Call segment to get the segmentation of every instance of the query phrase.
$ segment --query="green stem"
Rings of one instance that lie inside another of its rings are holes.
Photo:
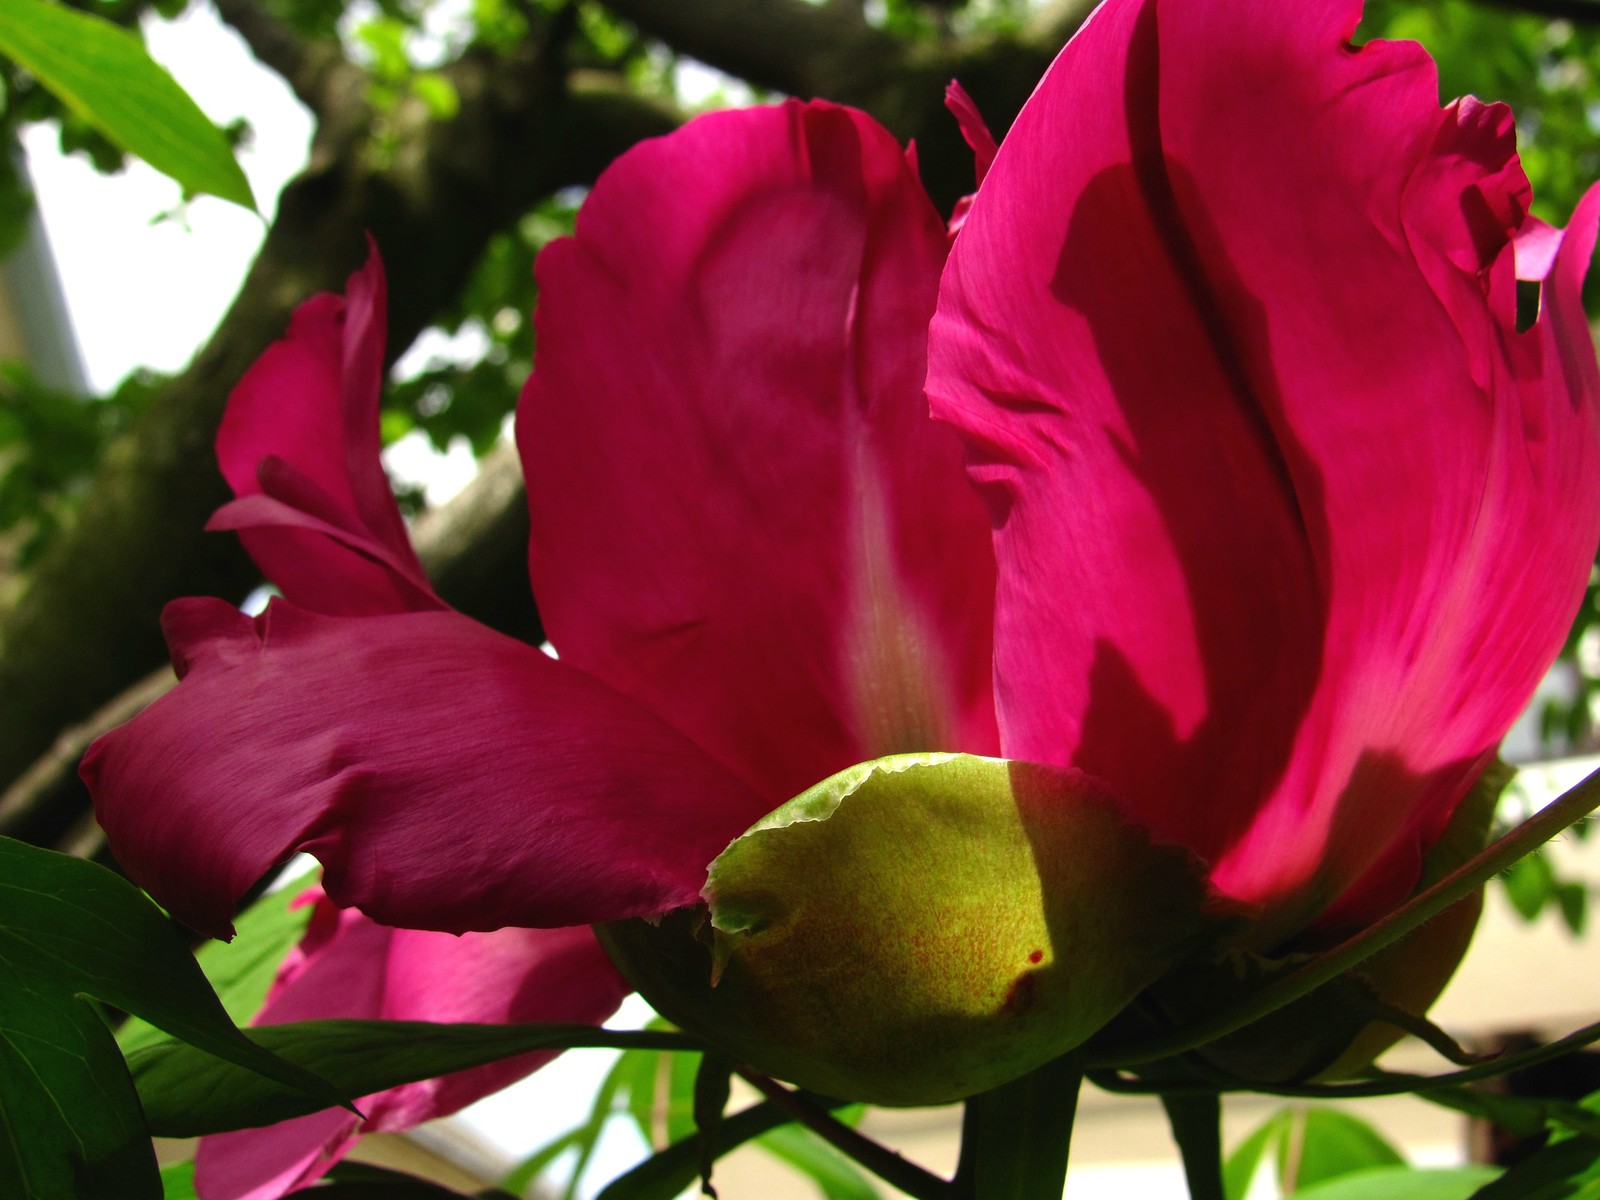
[[[653,1196],[675,1196],[692,1186],[697,1176],[702,1152],[701,1139],[698,1133],[674,1143],[608,1184],[596,1200],[622,1200],[626,1197]],[[793,1119],[790,1112],[770,1102],[763,1102],[726,1117],[711,1140],[717,1156],[724,1155],[771,1130],[790,1123]],[[798,1093],[795,1100],[819,1107],[844,1107],[847,1102],[822,1097],[809,1093]]]
[[[963,1124],[961,1155],[954,1186],[964,1200],[1059,1200],[1064,1192],[1070,1143],[1083,1070],[1081,1060],[1072,1054],[1056,1059],[1026,1076],[966,1100]]]
[[[1324,1099],[1365,1098],[1413,1093],[1476,1082],[1530,1067],[1600,1041],[1600,1021],[1581,1028],[1554,1042],[1518,1054],[1508,1055],[1465,1069],[1433,1075],[1381,1073],[1367,1080],[1330,1084],[1281,1085],[1216,1079],[1189,1084],[1128,1078],[1109,1071],[1094,1071],[1090,1080],[1103,1090],[1120,1094],[1197,1095],[1219,1091],[1242,1091],[1288,1098]]]
[[[763,1075],[741,1069],[737,1073],[766,1097],[773,1105],[794,1121],[810,1129],[824,1140],[892,1186],[919,1200],[956,1200],[957,1194],[953,1185],[838,1120],[823,1108],[816,1107],[800,1094]]]
[[[1221,1146],[1221,1100],[1215,1091],[1189,1094],[1162,1094],[1161,1100],[1180,1151],[1191,1200],[1225,1200]]]
[[[1473,893],[1499,873],[1600,806],[1600,774],[1598,770],[1537,814],[1493,842],[1486,849],[1370,927],[1238,1003],[1207,1018],[1122,1049],[1112,1047],[1088,1065],[1092,1068],[1132,1066],[1178,1055],[1234,1032],[1319,988]]]

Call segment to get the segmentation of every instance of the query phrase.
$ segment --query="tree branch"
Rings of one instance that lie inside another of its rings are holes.
[[[329,77],[340,69],[356,71],[345,59],[339,46],[334,42],[306,39],[285,23],[272,16],[257,0],[212,0],[219,17],[241,37],[259,61],[281,76],[300,100],[316,115],[326,111],[330,102],[326,93]]]
[[[1479,0],[1480,3],[1499,8],[1554,19],[1561,19],[1582,23],[1600,23],[1600,4],[1592,0]]]
[[[156,618],[166,600],[189,593],[241,598],[256,579],[249,563],[231,541],[202,535],[204,520],[229,495],[213,462],[211,443],[227,396],[246,368],[286,327],[292,307],[314,292],[338,289],[363,256],[366,231],[388,250],[390,361],[457,296],[491,236],[555,190],[587,181],[633,141],[672,129],[677,118],[604,77],[564,81],[533,44],[511,55],[470,54],[448,69],[462,104],[453,122],[431,122],[416,112],[398,114],[396,153],[379,165],[368,152],[360,96],[346,96],[322,124],[312,166],[283,192],[276,219],[238,297],[195,362],[168,385],[133,430],[108,450],[72,527],[62,534],[0,617],[0,783],[12,781],[50,746],[58,730],[78,722],[166,657]]]
[[[699,0],[691,5],[678,0],[607,0],[607,7],[649,35],[698,60],[755,85],[799,96],[837,96],[845,79],[871,69],[893,71],[907,49],[899,40],[867,24],[847,6],[838,4],[815,5],[799,0]]]
[[[862,21],[841,4],[814,5],[801,0],[702,0],[690,5],[677,0],[603,0],[609,9],[675,50],[758,85],[799,96],[821,96],[868,111],[904,141],[916,141],[924,181],[934,199],[946,212],[973,184],[972,157],[944,106],[944,87],[953,77],[961,80],[998,136],[1003,133],[1056,53],[1094,7],[1088,0],[1054,0],[1016,36],[983,35],[937,44],[906,42]]]

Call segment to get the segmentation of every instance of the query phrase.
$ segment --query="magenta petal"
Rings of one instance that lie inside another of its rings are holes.
[[[957,80],[952,80],[946,85],[945,106],[957,120],[963,139],[974,154],[975,183],[981,187],[998,151],[996,142],[975,102]]]
[[[491,1023],[549,1022],[601,1024],[629,991],[587,927],[540,930],[511,929],[460,936],[387,928],[321,899],[305,939],[285,963],[256,1025],[335,1018]],[[264,1128],[204,1138],[197,1159],[197,1185],[203,1200],[270,1200],[320,1177],[365,1132],[397,1132],[450,1113],[527,1075],[556,1055],[540,1052],[363,1097],[357,1103],[368,1119],[363,1123],[346,1111],[330,1110]]]
[[[1431,62],[1411,44],[1349,45],[1358,3],[1161,5],[1109,0],[1065,50],[1009,134],[953,252],[932,337],[929,388],[936,412],[961,429],[996,526],[998,701],[1007,756],[1073,764],[1104,778],[1161,831],[1214,860],[1222,889],[1268,907],[1267,928],[1283,932],[1342,896],[1340,917],[1373,911],[1410,885],[1420,856],[1555,654],[1580,596],[1600,527],[1592,352],[1560,289],[1574,287],[1594,218],[1581,211],[1537,332],[1515,333],[1512,245],[1529,200],[1504,109],[1465,102],[1441,112]]]
[[[696,899],[710,859],[768,807],[687,741],[640,707],[565,664],[447,610],[361,618],[326,617],[276,601],[260,618],[248,618],[219,601],[187,600],[169,605],[164,621],[183,683],[133,721],[103,737],[90,749],[82,768],[114,852],[129,873],[181,919],[208,934],[226,936],[237,897],[272,865],[303,849],[323,860],[330,897],[388,924],[447,931],[580,924],[655,913]]]
[[[561,657],[644,702],[777,804],[844,766],[891,752],[934,748],[994,752],[989,643],[994,569],[982,508],[963,479],[957,438],[928,420],[921,390],[926,334],[947,242],[939,218],[892,137],[862,114],[826,104],[792,104],[702,116],[677,134],[636,147],[605,172],[579,215],[576,236],[551,245],[539,259],[538,357],[517,418],[533,516],[532,577],[542,616]]]
[[[374,246],[366,265],[350,277],[345,296],[319,294],[296,309],[287,337],[271,346],[244,376],[230,397],[215,447],[223,474],[241,501],[264,495],[277,504],[224,508],[210,527],[236,529],[259,566],[288,597],[302,606],[333,614],[363,614],[440,606],[417,560],[379,458],[379,404],[383,374],[386,292],[381,263]],[[301,512],[341,531],[334,539],[284,515]]]

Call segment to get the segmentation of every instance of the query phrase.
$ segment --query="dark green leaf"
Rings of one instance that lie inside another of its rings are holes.
[[[169,919],[133,885],[97,864],[0,838],[0,963],[19,976],[67,995],[86,994],[140,1017],[182,1041],[274,1081],[276,1085],[318,1108],[344,1102],[344,1096],[314,1075],[261,1049],[236,1028]]]
[[[1554,884],[1553,874],[1547,859],[1542,852],[1536,852],[1519,860],[1501,874],[1500,879],[1508,898],[1520,916],[1530,921],[1536,918],[1550,899]]]
[[[1564,1130],[1600,1139],[1600,1115],[1585,1105],[1544,1097],[1523,1097],[1483,1090],[1466,1085],[1443,1088],[1428,1088],[1415,1092],[1421,1099],[1474,1116],[1483,1118],[1524,1137],[1537,1136],[1553,1125]]]
[[[170,920],[134,886],[96,864],[0,838],[0,1055],[0,1118],[17,1150],[0,1168],[0,1194],[30,1197],[160,1196],[162,1190],[136,1094],[114,1040],[88,996],[133,1013],[248,1068],[271,1073],[280,1087],[318,1108],[341,1101],[323,1082],[251,1044],[229,1019]]]
[[[269,1026],[248,1030],[249,1038],[283,1058],[316,1073],[346,1094],[359,1096],[540,1049],[562,1049],[589,1046],[673,1048],[696,1048],[697,1044],[681,1035],[655,1032],[610,1031],[584,1025],[446,1025],[417,1022],[332,1020]],[[138,1048],[127,1057],[153,1134],[185,1138],[270,1123],[324,1107],[303,1094],[173,1040]]]
[[[212,194],[254,210],[252,191],[223,135],[165,70],[153,61],[135,36],[103,19],[40,0],[0,0],[0,51],[29,72],[77,114],[123,148],[140,157],[191,192]]]
[[[281,961],[303,934],[311,913],[310,906],[295,906],[295,900],[315,881],[315,872],[308,872],[294,882],[262,898],[235,919],[236,935],[231,943],[212,941],[199,948],[195,957],[232,1021],[245,1025],[258,1013]],[[118,1031],[117,1040],[125,1053],[164,1039],[161,1031],[146,1021],[131,1019]]]
[[[160,1200],[162,1183],[131,1083],[111,1033],[92,1004],[0,964],[0,1148],[0,1195],[27,1200]]]
[[[1498,1180],[1473,1193],[1473,1200],[1593,1200],[1600,1195],[1600,1143],[1588,1138],[1571,1138],[1550,1145],[1510,1169]]]
[[[1562,917],[1573,936],[1582,936],[1586,925],[1588,905],[1588,888],[1579,882],[1564,881],[1556,884],[1554,892]]]

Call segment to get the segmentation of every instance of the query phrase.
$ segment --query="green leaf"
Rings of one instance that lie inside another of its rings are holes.
[[[576,1131],[578,1150],[563,1195],[563,1200],[575,1200],[584,1174],[591,1162],[606,1124],[617,1113],[618,1095],[626,1089],[635,1069],[635,1062],[646,1059],[653,1063],[660,1061],[664,1056],[660,1050],[632,1049],[623,1052],[606,1076],[596,1094],[587,1122]],[[681,1056],[671,1055],[673,1062]]]
[[[1549,1145],[1510,1169],[1498,1180],[1473,1193],[1472,1200],[1596,1200],[1600,1195],[1600,1143],[1588,1138],[1571,1138]]]
[[[312,911],[309,905],[295,906],[296,899],[315,882],[317,873],[314,869],[282,888],[263,897],[235,919],[236,935],[232,942],[207,941],[194,956],[230,1017],[237,1025],[245,1025],[258,1014],[281,961],[303,935]],[[116,1035],[124,1053],[164,1040],[160,1029],[137,1018],[125,1022]]]
[[[626,1106],[646,1144],[659,1148],[693,1135],[696,1129],[694,1117],[694,1087],[701,1060],[698,1054],[664,1054],[653,1051],[636,1052],[621,1081],[622,1090],[626,1093]],[[649,1027],[669,1028],[667,1024],[658,1020]]]
[[[234,1025],[168,917],[131,883],[93,863],[0,837],[0,962],[17,974],[69,994],[88,995],[142,1018],[183,1042],[265,1078],[317,1107],[346,1103],[345,1095],[314,1075],[263,1050]]]
[[[1600,1115],[1586,1105],[1547,1097],[1524,1097],[1484,1090],[1468,1086],[1454,1086],[1441,1088],[1424,1088],[1414,1091],[1420,1099],[1490,1121],[1524,1137],[1537,1136],[1553,1125],[1565,1131],[1600,1139]]]
[[[1280,1109],[1272,1114],[1244,1139],[1225,1160],[1223,1172],[1225,1200],[1245,1200],[1270,1145],[1275,1146],[1284,1136],[1290,1120],[1290,1109]]]
[[[150,58],[138,38],[108,21],[42,0],[0,0],[0,52],[28,71],[78,115],[128,152],[135,154],[191,192],[215,195],[254,211],[255,205],[250,186],[222,134],[167,72]]]
[[[865,1174],[849,1159],[805,1128],[794,1125],[787,1125],[760,1136],[756,1144],[811,1180],[825,1200],[880,1200],[880,1194]]]
[[[1369,1124],[1344,1112],[1324,1107],[1296,1110],[1278,1148],[1279,1177],[1286,1195],[1298,1195],[1322,1182],[1376,1167],[1403,1166],[1405,1161],[1398,1151]]]
[[[438,1076],[536,1050],[602,1046],[695,1049],[699,1044],[678,1034],[606,1030],[584,1025],[450,1025],[421,1022],[330,1020],[256,1027],[247,1036],[259,1045],[331,1082],[340,1092],[357,1096]],[[175,1041],[165,1041],[130,1052],[128,1062],[143,1101],[151,1132],[158,1136],[189,1137],[267,1124],[326,1107],[302,1093]]]
[[[1535,852],[1512,864],[1499,878],[1504,890],[1514,909],[1524,920],[1531,921],[1537,917],[1551,897],[1555,884],[1554,875],[1547,858],[1542,852]]]
[[[520,1196],[559,1158],[570,1150],[581,1150],[586,1127],[579,1127],[560,1135],[534,1152],[520,1163],[500,1181],[502,1188]]]
[[[1569,881],[1556,883],[1554,892],[1562,917],[1570,932],[1576,937],[1581,937],[1585,929],[1587,917],[1589,893],[1585,884]]]
[[[194,1183],[194,1174],[195,1168],[193,1162],[183,1162],[170,1165],[162,1169],[160,1175],[163,1192],[163,1200],[199,1200]]]
[[[1371,1168],[1346,1175],[1295,1193],[1295,1200],[1470,1200],[1478,1195],[1478,1190],[1499,1176],[1501,1170],[1490,1167],[1470,1167],[1431,1169],[1389,1166]]]
[[[92,863],[0,837],[0,1049],[6,1061],[0,1072],[0,1122],[10,1129],[19,1149],[14,1162],[0,1167],[17,1173],[0,1196],[160,1196],[161,1188],[135,1092],[112,1035],[88,996],[140,1016],[171,1034],[233,1061],[241,1075],[264,1072],[281,1088],[315,1109],[344,1102],[325,1082],[259,1048],[234,1027],[170,920],[132,884]]]
[[[161,1200],[161,1182],[135,1094],[112,1035],[91,1003],[24,977],[0,965],[0,1144],[10,1152],[0,1151],[0,1195],[28,1200]]]

